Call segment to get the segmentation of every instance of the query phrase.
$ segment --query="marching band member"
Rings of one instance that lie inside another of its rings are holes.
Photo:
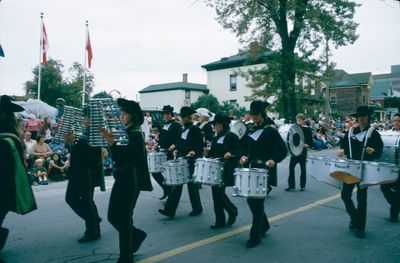
[[[389,221],[395,223],[399,222],[398,221],[400,208],[400,181],[398,181],[393,183],[387,184],[382,184],[380,187],[386,199],[391,206],[390,207],[390,217]],[[400,113],[398,113],[394,115],[393,120],[393,127],[392,131],[400,136]],[[395,163],[399,165],[400,160],[395,160]]]
[[[305,126],[305,114],[299,113],[296,117],[296,122],[302,129],[304,136],[304,140],[305,140],[303,152],[298,156],[292,155],[290,159],[288,183],[288,188],[284,191],[290,191],[295,189],[295,167],[299,162],[301,168],[300,181],[300,191],[304,191],[306,184],[306,167],[307,153],[307,149],[313,142],[312,133],[311,129]]]
[[[254,122],[254,127],[247,132],[247,133],[242,139],[241,145],[243,154],[239,162],[243,165],[250,166],[253,168],[266,168],[273,171],[276,167],[276,164],[282,161],[287,156],[287,149],[285,143],[276,129],[267,124],[268,118],[266,114],[266,108],[270,103],[259,101],[253,101],[250,106],[250,113]],[[267,216],[264,210],[264,202],[265,198],[247,198],[247,202],[251,211],[253,216],[252,225],[250,232],[250,238],[245,245],[249,248],[257,246],[260,242],[261,237],[269,230],[270,226]]]
[[[30,207],[26,206],[30,210],[36,209],[36,205],[28,178],[24,163],[24,144],[21,138],[21,131],[19,130],[18,123],[13,112],[19,112],[24,111],[24,108],[16,104],[14,104],[9,96],[4,95],[0,97],[0,175],[0,251],[4,248],[9,232],[7,228],[2,227],[4,219],[9,211],[11,211],[22,214],[22,211],[18,211],[17,205],[18,195],[23,194],[26,203],[28,197],[32,202]],[[29,196],[26,191],[31,191]],[[25,214],[30,211],[24,211]],[[0,258],[0,262],[3,262]]]
[[[174,111],[173,113],[174,108],[169,105],[165,105],[162,110],[164,121],[165,119],[165,124],[160,131],[159,139],[159,143],[153,147],[156,149],[159,147],[162,150],[166,152],[167,156],[167,160],[171,160],[175,157],[173,155],[172,148],[170,151],[170,145],[176,145],[180,137],[181,133],[181,126],[174,118]],[[165,199],[169,194],[171,190],[170,186],[163,184],[164,178],[161,173],[153,173],[152,175],[157,182],[163,189],[163,196],[159,199],[161,200]]]
[[[84,126],[86,129],[86,139],[81,138],[75,139],[74,135],[69,134],[64,136],[65,143],[72,143],[70,158],[70,167],[68,171],[68,178],[69,176],[65,199],[67,204],[71,207],[73,211],[85,221],[86,230],[82,238],[78,239],[79,244],[100,239],[101,235],[100,230],[100,219],[94,199],[94,188],[100,185],[101,176],[103,172],[102,161],[102,151],[101,147],[91,147],[88,143],[88,130],[90,125],[89,112],[89,108],[85,107],[83,110],[84,114]]]
[[[223,186],[212,186],[212,193],[214,205],[214,210],[216,218],[215,224],[211,226],[211,229],[216,229],[224,227],[225,225],[229,226],[233,225],[238,214],[237,208],[229,199],[225,192],[225,187],[234,185],[234,177],[233,173],[236,166],[239,147],[239,140],[238,136],[229,130],[229,124],[231,121],[228,116],[220,114],[216,114],[213,121],[211,123],[216,131],[216,135],[212,140],[210,151],[206,147],[204,152],[208,152],[208,157],[213,158],[220,158],[224,160],[223,181]],[[228,221],[226,222],[224,210],[226,210],[229,216]]]
[[[383,149],[383,143],[379,134],[370,124],[370,120],[373,110],[366,106],[361,106],[357,108],[356,113],[351,116],[357,117],[358,126],[353,128],[346,132],[345,136],[341,144],[341,150],[336,154],[340,157],[346,156],[348,159],[371,161],[380,157]],[[341,196],[351,220],[349,225],[349,229],[354,231],[356,236],[364,239],[365,235],[367,200],[367,187],[360,188],[360,184],[349,184],[343,183],[341,194]],[[355,186],[357,187],[357,196],[358,206],[356,208],[352,200],[352,193]]]
[[[144,231],[133,226],[133,213],[140,191],[152,191],[152,187],[149,174],[147,160],[147,153],[144,139],[144,135],[139,126],[144,122],[144,116],[138,103],[137,102],[119,98],[116,102],[120,108],[121,112],[120,118],[126,129],[129,139],[128,145],[124,146],[114,144],[113,135],[104,129],[99,128],[102,135],[108,142],[110,146],[113,160],[115,162],[113,175],[115,180],[111,194],[108,215],[109,222],[116,228],[119,233],[119,240],[120,256],[117,262],[133,262],[133,254],[137,251],[147,235]]]
[[[182,107],[180,111],[180,115],[183,128],[181,135],[176,145],[175,144],[170,146],[169,150],[174,151],[174,155],[179,154],[179,157],[183,157],[188,159],[190,176],[193,174],[194,170],[195,159],[203,156],[203,134],[198,126],[193,125],[191,117],[195,112],[191,107]],[[158,212],[172,219],[175,217],[175,213],[182,193],[183,185],[173,187],[163,210],[162,208]],[[187,185],[191,204],[193,209],[189,214],[189,216],[197,216],[201,214],[203,210],[202,207],[199,192],[199,185],[189,181]]]
[[[197,124],[203,133],[204,141],[205,146],[209,146],[209,145],[211,142],[214,135],[213,127],[212,126],[209,121],[209,119],[212,115],[207,109],[203,108],[200,108],[196,110],[196,113],[199,118],[200,122],[198,123]]]

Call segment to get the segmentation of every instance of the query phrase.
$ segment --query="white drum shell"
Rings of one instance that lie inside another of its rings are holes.
[[[207,185],[217,186],[221,186],[223,183],[223,163],[217,160],[204,158],[200,158],[196,160],[194,173],[193,176],[193,181],[199,183]]]
[[[372,162],[365,161],[363,162],[364,168],[364,172],[362,180],[359,185],[374,185],[394,182],[397,181],[399,173],[399,167],[395,164]]]
[[[252,198],[265,198],[267,194],[267,183],[268,171],[267,169],[247,168],[235,168],[235,183],[233,196],[238,196]]]
[[[173,160],[167,161],[162,164],[162,173],[165,179],[164,183],[167,185],[182,185],[187,183],[191,181],[190,180],[189,165],[185,159],[182,159],[178,160]]]
[[[391,132],[391,133],[387,132],[385,133],[381,133],[381,137],[384,144],[383,152],[380,158],[376,161],[381,162],[390,163],[395,164],[395,163],[399,164],[400,158],[400,134],[398,133]]]
[[[330,162],[332,158],[328,157],[311,156],[307,158],[306,170],[308,175],[319,181],[330,185],[340,189],[342,186],[342,182],[330,176],[330,169],[331,165]]]
[[[167,161],[167,157],[165,153],[156,152],[152,152],[147,155],[148,164],[149,172],[154,173],[158,173],[162,172],[162,164]]]
[[[361,161],[348,159],[340,158],[331,158],[330,165],[330,173],[335,172],[342,172],[347,173],[351,175],[360,179],[361,181]]]

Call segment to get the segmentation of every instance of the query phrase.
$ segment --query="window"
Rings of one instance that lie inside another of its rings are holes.
[[[237,75],[232,75],[234,74],[230,75],[230,91],[236,91],[237,89]]]
[[[364,96],[366,95],[362,96],[362,103],[366,103],[366,96]]]
[[[186,90],[185,93],[185,99],[190,100],[191,96],[190,90]]]
[[[229,99],[229,104],[236,107],[237,105],[237,100],[235,99],[231,99],[230,101]]]
[[[337,102],[336,96],[331,96],[330,101],[331,104],[336,104]]]

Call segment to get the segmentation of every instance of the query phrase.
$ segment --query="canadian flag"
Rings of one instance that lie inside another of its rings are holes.
[[[41,41],[42,53],[42,63],[45,64],[47,63],[47,51],[49,48],[49,44],[47,35],[44,23],[43,22],[42,31],[42,37]]]
[[[86,44],[85,48],[87,52],[88,60],[88,67],[91,68],[92,60],[93,58],[93,54],[91,44],[89,33],[89,31],[87,31]]]

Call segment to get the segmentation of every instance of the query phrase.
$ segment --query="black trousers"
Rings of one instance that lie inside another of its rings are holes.
[[[225,213],[224,210],[230,215],[237,214],[237,207],[232,203],[228,197],[225,192],[225,187],[222,187],[212,186],[212,194],[214,206],[214,210],[216,218],[215,223],[217,225],[225,225],[226,223]]]
[[[247,198],[247,202],[253,216],[251,229],[250,232],[250,240],[257,241],[259,241],[264,232],[270,227],[270,225],[266,214],[264,210],[264,202],[265,198]]]
[[[163,190],[164,194],[169,194],[171,190],[170,188],[172,187],[169,186],[164,184],[164,178],[162,174],[163,173],[152,173],[152,175],[153,177]]]
[[[98,211],[95,203],[93,199],[94,193],[94,188],[91,182],[90,176],[84,176],[77,178],[70,178],[68,184],[66,192],[66,200],[67,204],[71,207],[73,211],[85,221],[86,231],[87,234],[99,234],[100,232]]]
[[[133,227],[133,213],[140,191],[136,180],[136,176],[129,175],[116,178],[111,193],[108,214],[108,219],[109,221],[119,233],[119,237],[120,259],[124,262],[133,262],[132,247],[135,241],[135,237],[138,231],[143,231]]]
[[[2,225],[6,215],[7,215],[8,211],[9,210],[0,206],[0,230],[2,227]]]
[[[367,192],[368,188],[360,188],[359,184],[347,184],[343,183],[343,185],[341,193],[341,197],[345,205],[347,213],[348,213],[355,228],[361,230],[365,230],[366,223],[367,203]],[[352,193],[355,186],[357,186],[357,201],[358,203],[356,208],[352,200]]]
[[[295,187],[295,167],[299,162],[301,170],[300,179],[300,186],[301,188],[305,188],[306,184],[306,155],[300,154],[302,155],[296,156],[291,156],[290,161],[289,168],[288,187],[294,189]]]
[[[389,204],[391,205],[390,210],[390,216],[393,218],[398,218],[400,210],[400,181],[398,181],[393,183],[387,184],[383,184],[380,186],[381,190]]]
[[[199,192],[199,184],[196,184],[190,181],[187,185],[190,201],[192,207],[192,211],[199,212],[203,211]],[[165,205],[165,209],[173,213],[175,213],[175,212],[177,208],[182,194],[183,186],[184,185],[179,185],[171,188],[171,192],[167,200]]]

